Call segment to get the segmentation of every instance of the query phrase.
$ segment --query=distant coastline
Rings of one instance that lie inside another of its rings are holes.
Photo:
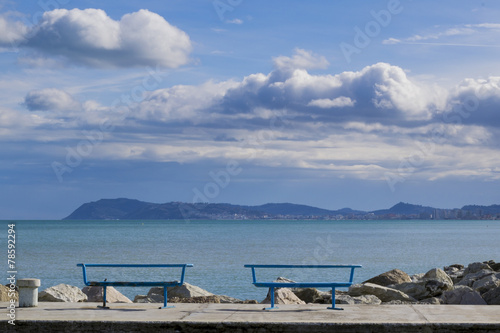
[[[285,203],[272,203],[256,206],[235,205],[224,203],[194,203],[172,202],[160,204],[145,202],[133,199],[119,198],[117,199],[104,199],[83,204],[62,220],[125,220],[142,219],[153,220],[194,219],[229,220],[268,219],[355,220],[381,220],[394,219],[425,220],[441,220],[445,219],[456,220],[500,220],[500,205],[483,206],[479,205],[466,205],[461,208],[449,209],[443,209],[400,202],[388,209],[369,211],[363,211],[346,208],[335,210],[330,210],[304,205]]]

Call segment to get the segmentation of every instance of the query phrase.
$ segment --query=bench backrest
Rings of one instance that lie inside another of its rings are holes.
[[[349,284],[353,282],[354,273],[354,269],[362,267],[361,265],[281,265],[259,264],[245,264],[244,267],[251,268],[252,274],[253,284],[258,283],[255,270],[257,268],[291,268],[289,269],[298,268],[318,268],[322,269],[331,268],[343,268],[350,269]]]
[[[184,282],[185,271],[186,267],[193,267],[193,264],[87,264],[81,263],[76,265],[79,267],[82,267],[84,284],[88,286],[91,283],[87,279],[87,267],[108,267],[137,268],[149,268],[153,267],[160,268],[168,268],[177,267],[182,268],[180,283],[181,286]],[[140,284],[140,282],[130,282],[135,283]]]

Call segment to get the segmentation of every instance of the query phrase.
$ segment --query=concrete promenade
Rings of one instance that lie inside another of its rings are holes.
[[[181,332],[362,332],[500,332],[500,306],[442,305],[343,305],[344,311],[326,310],[327,304],[287,305],[279,305],[279,309],[270,311],[262,311],[263,305],[259,304],[196,304],[176,303],[175,308],[157,309],[161,304],[135,304],[110,303],[111,310],[97,309],[98,303],[56,303],[40,302],[38,307],[30,308],[16,308],[16,326],[8,324],[7,309],[8,303],[0,303],[3,315],[0,325],[0,332]]]

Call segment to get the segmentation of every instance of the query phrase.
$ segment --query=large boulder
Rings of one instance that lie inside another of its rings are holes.
[[[441,300],[442,304],[451,304],[472,305],[485,305],[487,304],[478,292],[469,287],[465,286],[458,286],[452,290],[444,292],[441,296]]]
[[[439,296],[445,291],[453,289],[453,282],[449,276],[442,270],[438,268],[430,270],[415,282],[408,282],[390,286],[390,287],[398,290],[418,300]]]
[[[199,296],[184,298],[176,297],[168,298],[168,301],[172,303],[221,303],[221,301],[219,297],[215,295],[210,295],[212,296]]]
[[[467,286],[472,287],[474,283],[475,282],[482,279],[487,276],[495,274],[495,272],[489,269],[483,269],[472,273],[466,274],[460,281],[457,285]]]
[[[472,288],[483,294],[491,289],[498,287],[500,287],[500,273],[496,273],[498,274],[494,274],[488,275],[479,280],[477,280],[473,283]]]
[[[394,285],[391,286],[391,288],[398,290],[418,300],[420,300],[431,297],[429,292],[425,286],[425,281],[415,282],[410,282]]]
[[[15,299],[16,301],[20,298],[18,298],[18,293],[16,289],[13,290],[13,296],[15,297],[10,297],[9,294],[12,294],[11,290],[9,286],[10,285],[1,285],[0,283],[0,302],[10,302],[11,299]]]
[[[243,303],[243,301],[239,299],[224,295],[218,295],[216,296],[220,299],[220,303]]]
[[[489,265],[494,271],[499,272],[500,272],[500,263],[498,263],[492,262],[494,263],[490,263]]]
[[[88,302],[103,302],[103,287],[95,286],[87,286],[82,289],[82,291],[87,297]],[[132,303],[132,301],[117,290],[113,287],[110,286],[106,288],[106,299],[107,303]]]
[[[435,268],[430,270],[423,276],[423,280],[427,280],[427,281],[431,280],[435,280],[440,282],[450,287],[450,290],[453,286],[453,282],[449,276],[442,270],[438,268]]]
[[[321,293],[318,289],[314,288],[293,288],[292,291],[298,298],[302,300],[306,303],[314,303],[319,299],[323,299],[323,293]],[[331,300],[331,295],[330,298]]]
[[[184,283],[184,284],[180,286],[170,287],[167,288],[167,296],[168,298],[173,297],[185,298],[203,296],[213,296],[214,294],[208,291],[196,286],[186,283]],[[162,290],[161,294],[163,295],[163,288],[161,288]]]
[[[408,274],[398,269],[393,269],[393,270],[383,273],[368,280],[362,283],[369,283],[386,286],[403,283],[412,281]]]
[[[398,290],[391,288],[386,287],[371,283],[365,283],[361,284],[356,284],[349,287],[349,295],[351,296],[374,295],[379,298],[383,302],[388,302],[392,301],[397,300],[404,302],[416,302],[416,299]]]
[[[424,275],[423,280],[425,283],[425,288],[429,291],[429,295],[432,297],[441,295],[445,291],[452,290],[454,285],[452,279],[442,270],[438,268],[435,268],[430,270]]]
[[[500,287],[496,287],[496,288],[491,289],[482,295],[483,298],[488,305],[500,305]]]
[[[456,284],[463,278],[465,270],[464,266],[459,264],[453,264],[455,265],[445,266],[444,269],[445,273],[450,277],[454,284]]]
[[[464,276],[465,275],[476,273],[482,270],[490,270],[491,272],[492,268],[486,263],[480,262],[473,262],[475,263],[470,263],[467,268],[465,268]]]
[[[379,298],[374,295],[365,295],[353,297],[348,295],[337,295],[335,301],[336,304],[352,304],[350,305],[359,304],[365,304],[378,305],[382,303],[382,302]],[[331,298],[330,300],[329,304],[331,304]]]
[[[305,302],[303,301],[294,294],[291,289],[287,288],[278,288],[274,290],[274,294],[275,304],[305,304]],[[271,302],[271,297],[269,293],[268,292],[268,296],[260,303],[263,304],[270,304]]]
[[[192,285],[188,283],[184,283],[184,284],[180,286],[170,287],[167,288],[167,294],[168,300],[175,297],[180,298],[187,298],[203,296],[214,296],[214,294],[203,289],[199,287]],[[163,303],[164,299],[164,291],[163,287],[154,287],[149,290],[147,295],[147,299],[142,299],[142,302]]]
[[[61,284],[48,288],[40,292],[38,298],[39,302],[82,302],[87,301],[87,296],[78,287],[65,284]]]

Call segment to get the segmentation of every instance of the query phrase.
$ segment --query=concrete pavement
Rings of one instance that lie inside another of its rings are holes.
[[[97,309],[98,303],[58,303],[40,302],[38,307],[30,308],[16,308],[15,326],[8,324],[6,314],[0,324],[0,331],[31,332],[73,332],[149,332],[153,331],[170,332],[356,332],[500,332],[500,306],[444,305],[343,305],[344,311],[328,310],[326,304],[289,305],[279,305],[279,309],[264,312],[262,304],[198,304],[176,303],[175,308],[158,309],[159,304],[138,304],[112,303],[109,310]],[[3,313],[8,314],[7,303],[0,303]]]

